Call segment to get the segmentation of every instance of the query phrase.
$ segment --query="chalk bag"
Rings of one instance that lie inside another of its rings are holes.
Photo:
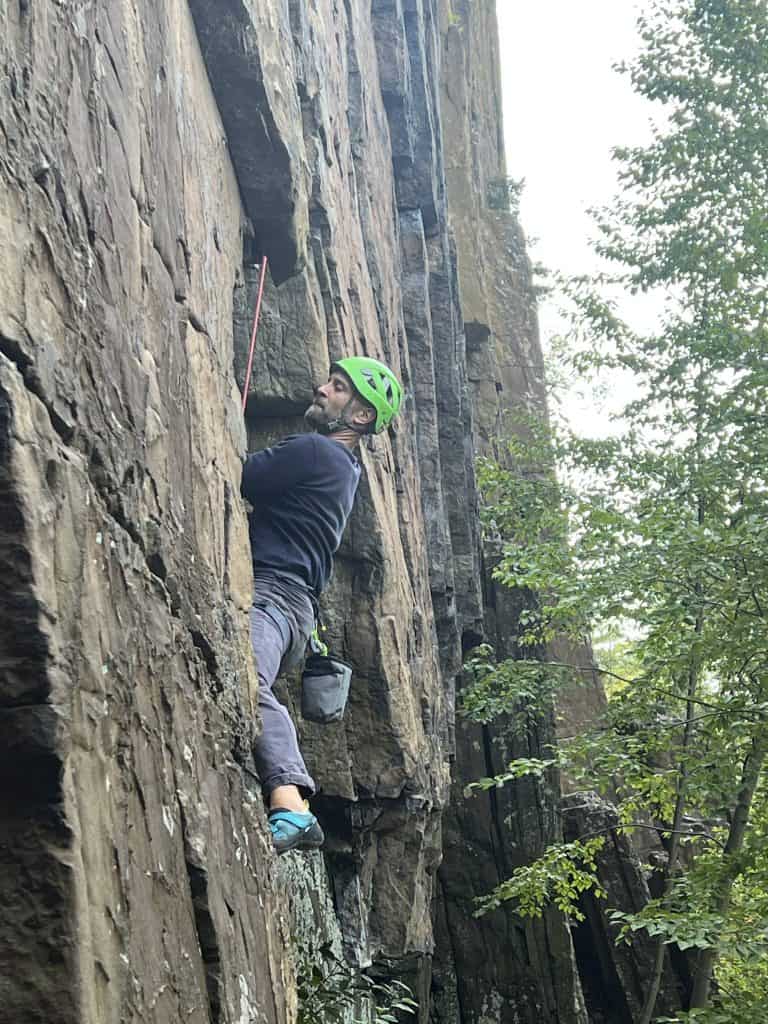
[[[343,716],[349,692],[352,673],[351,666],[333,657],[317,653],[311,653],[307,659],[302,677],[301,715],[305,720],[325,724],[340,721]]]

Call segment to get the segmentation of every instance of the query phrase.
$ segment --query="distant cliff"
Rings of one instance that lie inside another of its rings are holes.
[[[506,182],[494,0],[173,0],[13,1],[0,14],[3,77],[0,98],[0,676],[0,1020],[65,1024],[286,1024],[297,1019],[295,942],[332,947],[354,967],[406,980],[419,1002],[419,1024],[579,1024],[587,1019],[569,930],[559,913],[526,925],[503,911],[475,921],[472,901],[561,833],[557,779],[465,801],[465,782],[501,766],[509,754],[498,737],[455,721],[455,688],[464,652],[485,636],[504,654],[512,651],[518,599],[493,585],[479,535],[473,460],[492,449],[510,408],[544,402],[535,305],[522,232],[498,194]],[[345,723],[324,728],[300,722],[303,747],[321,788],[317,808],[328,835],[327,855],[291,856],[278,866],[272,854],[249,749],[256,721],[256,678],[246,636],[251,564],[238,474],[243,453],[301,427],[301,412],[332,359],[363,352],[392,364],[408,391],[404,413],[387,435],[365,444],[359,495],[322,609],[331,645],[354,665],[354,687]],[[260,260],[270,266],[245,426],[238,408]],[[536,754],[553,736],[553,722],[543,722],[524,748]]]

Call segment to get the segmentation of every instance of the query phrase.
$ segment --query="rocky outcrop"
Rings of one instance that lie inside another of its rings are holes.
[[[232,374],[232,294],[241,265],[243,208],[223,129],[187,4],[42,4],[5,5],[0,33],[2,67],[0,174],[0,457],[2,600],[0,890],[5,911],[0,929],[0,1017],[4,1021],[217,1021],[290,1019],[295,999],[262,811],[242,766],[255,722],[255,677],[246,639],[249,572],[245,523],[238,496],[239,454],[245,441]]]
[[[313,185],[309,201],[310,236],[306,266],[289,280],[267,289],[248,417],[250,445],[258,447],[302,426],[297,410],[307,406],[313,381],[324,375],[331,360],[354,351],[379,356],[395,367],[411,398],[389,437],[367,444],[361,455],[365,475],[322,609],[329,644],[355,666],[355,683],[345,724],[332,727],[301,726],[302,745],[317,781],[335,864],[334,877],[348,935],[358,935],[358,961],[428,954],[432,946],[430,915],[433,879],[440,854],[440,814],[447,796],[453,696],[441,666],[458,667],[450,540],[444,507],[431,320],[430,271],[450,273],[447,222],[430,217],[440,260],[430,260],[423,213],[436,207],[440,165],[434,165],[421,195],[411,168],[407,208],[399,196],[385,100],[371,71],[381,66],[380,26],[396,27],[392,12],[350,3],[336,9],[331,31],[328,12],[306,11],[292,19],[293,70],[303,109],[303,151]],[[425,89],[412,94],[407,81],[399,82],[416,151],[407,166],[440,149],[436,125],[427,137],[430,74],[423,49],[427,26],[419,21],[412,36],[415,54],[409,55],[403,10],[398,19],[409,74],[420,74]],[[460,338],[451,281],[445,285],[454,343]],[[253,308],[253,282],[244,289],[243,308]],[[248,331],[241,330],[235,343],[243,354]],[[465,449],[460,454],[462,472],[472,474]],[[444,621],[435,623],[435,606],[440,607]]]
[[[514,753],[539,754],[555,733],[551,720],[520,741],[454,721],[455,685],[464,652],[484,637],[511,654],[519,599],[493,585],[478,533],[474,456],[492,451],[515,406],[542,408],[542,368],[525,240],[513,216],[494,199],[505,182],[494,5],[458,0],[215,0],[18,1],[0,12],[0,231],[0,610],[0,896],[0,1021],[286,1024],[296,1020],[295,944],[325,946],[354,970],[407,980],[419,999],[419,1024],[487,1024],[510,1020],[577,1024],[586,1019],[570,934],[558,913],[527,926],[503,911],[476,922],[472,901],[561,834],[556,777],[465,801],[463,782],[499,770]],[[383,358],[403,379],[409,400],[389,433],[364,444],[359,495],[322,609],[328,642],[354,665],[354,686],[345,723],[323,728],[299,721],[303,748],[320,787],[317,806],[329,839],[326,856],[274,862],[249,749],[257,725],[255,672],[246,637],[251,565],[238,479],[243,452],[301,428],[301,413],[332,360],[355,352]],[[244,425],[239,407],[259,264],[270,267]]]
[[[542,722],[525,736],[513,736],[504,721],[481,727],[459,719],[452,799],[444,817],[444,858],[439,873],[437,953],[435,963],[435,1021],[448,1024],[489,1024],[496,1021],[555,1022],[569,1024],[587,1020],[569,930],[561,915],[550,911],[541,921],[525,922],[504,908],[474,920],[476,901],[562,836],[559,812],[559,782],[555,775],[540,781],[529,778],[500,790],[466,798],[463,787],[476,778],[502,773],[514,757],[548,757],[547,745],[555,741],[554,720]],[[461,306],[465,322],[468,384],[471,398],[474,448],[477,454],[503,456],[503,437],[523,428],[524,416],[545,410],[542,356],[538,336],[534,292],[523,234],[509,207],[500,100],[498,37],[493,6],[454,0],[442,10],[442,99],[450,221],[456,237]],[[516,655],[514,637],[523,599],[492,581],[493,550],[483,551],[484,622],[479,632],[466,635],[465,646],[472,647],[482,636],[502,658]]]

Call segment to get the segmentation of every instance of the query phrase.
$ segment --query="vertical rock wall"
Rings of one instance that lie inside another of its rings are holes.
[[[380,48],[378,11],[361,2],[313,7],[291,6],[290,32],[263,44],[280,50],[281,60],[291,67],[302,112],[297,162],[307,170],[309,231],[306,264],[280,285],[272,283],[267,292],[249,408],[250,443],[256,448],[302,426],[297,412],[309,403],[312,381],[323,377],[331,360],[351,352],[373,355],[390,363],[410,391],[411,399],[391,434],[363,446],[363,475],[355,507],[322,609],[330,645],[354,665],[355,681],[345,724],[329,727],[301,726],[303,748],[317,781],[334,860],[334,886],[359,962],[421,954],[431,948],[430,901],[440,846],[439,821],[448,786],[447,754],[452,706],[441,672],[429,566],[432,550],[450,573],[450,546],[444,522],[438,437],[434,422],[435,391],[428,288],[428,267],[422,208],[435,211],[438,174],[412,187],[407,210],[408,239],[403,234],[387,112],[378,79]],[[413,101],[406,81],[400,83],[411,131],[419,144],[430,123],[426,92]],[[281,243],[274,233],[254,241],[268,253]],[[421,349],[413,352],[407,340],[411,322],[421,334]],[[402,57],[410,69],[403,16],[400,11]],[[414,69],[426,80],[423,52],[414,54]],[[246,285],[242,308],[252,309],[253,289]],[[423,48],[426,28],[420,23],[415,37]],[[426,148],[437,146],[434,132],[422,142]],[[248,331],[238,332],[242,352]],[[397,27],[388,11],[386,26]],[[448,635],[455,648],[454,626]]]
[[[463,788],[476,778],[502,773],[513,757],[547,757],[547,744],[555,741],[554,721],[543,721],[525,737],[511,737],[503,721],[482,728],[459,719],[456,736],[456,760],[450,805],[444,817],[444,859],[440,869],[437,908],[438,943],[434,971],[434,1020],[447,1024],[488,1024],[499,1021],[576,1023],[586,1019],[569,931],[560,914],[549,910],[541,921],[526,923],[504,908],[474,920],[475,902],[562,835],[559,814],[559,780],[553,776],[540,781],[529,778],[500,790],[465,798]],[[504,456],[499,441],[522,426],[514,414],[545,411],[543,369],[530,267],[521,229],[508,207],[495,5],[453,0],[442,5],[442,62],[441,89],[450,221],[456,237],[461,306],[465,322],[468,380],[473,410],[473,441],[476,454]],[[515,655],[514,639],[521,598],[492,581],[493,552],[484,550],[481,574],[484,594],[484,637],[502,658]]]
[[[280,1023],[296,1019],[288,879],[296,879],[303,929],[335,909],[319,929],[355,963],[406,977],[420,996],[420,1019],[463,1024],[508,1020],[578,1022],[583,1016],[568,933],[557,915],[526,929],[505,914],[476,923],[470,901],[558,833],[556,780],[482,804],[460,801],[462,781],[502,763],[508,751],[454,723],[454,684],[464,648],[487,634],[506,652],[515,623],[515,604],[489,584],[478,537],[473,460],[490,448],[511,403],[542,403],[541,364],[524,242],[512,217],[487,207],[488,184],[504,176],[494,5],[444,0],[168,0],[13,0],[0,10],[0,231],[0,569],[0,897],[0,1021]],[[323,729],[299,722],[329,840],[327,853],[277,873],[249,756],[255,714],[255,674],[245,638],[250,569],[239,478],[241,453],[300,428],[301,413],[332,359],[359,352],[386,359],[407,386],[408,402],[391,431],[363,446],[359,496],[322,609],[330,644],[354,664],[355,682],[346,721]],[[238,404],[259,262],[266,254],[271,267],[244,430]],[[434,906],[438,906],[435,990],[430,998]],[[526,748],[535,754],[552,734],[546,722]],[[445,818],[453,760],[459,765],[452,812]]]
[[[248,748],[255,717],[255,676],[246,643],[249,568],[245,522],[238,495],[239,453],[244,442],[232,372],[232,295],[241,262],[242,201],[187,3],[116,3],[8,3],[0,15],[0,234],[0,606],[2,610],[0,724],[0,1018],[5,1021],[75,1022],[289,1020],[294,996],[260,807],[237,760]]]

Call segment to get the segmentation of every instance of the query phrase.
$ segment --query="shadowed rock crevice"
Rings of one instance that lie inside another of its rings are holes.
[[[594,899],[586,895],[580,902],[581,912],[585,914],[585,921],[577,923],[572,927],[574,946],[585,1001],[590,1017],[590,1024],[634,1024],[635,1018],[631,1011],[613,961],[613,943],[603,930],[593,928],[599,916],[599,910]]]
[[[60,731],[60,717],[55,708],[47,704],[39,704],[26,707],[0,707],[0,782],[21,800],[56,805],[61,799],[62,762],[56,752]]]
[[[226,134],[226,142],[236,171],[245,206],[269,256],[276,281],[283,281],[297,271],[304,257],[303,236],[306,223],[306,206],[301,166],[303,154],[298,130],[300,119],[291,80],[293,50],[290,23],[283,13],[284,4],[263,5],[241,0],[223,0],[218,4],[189,0],[198,36]],[[270,62],[266,72],[261,61],[264,46],[280,49],[284,64]]]
[[[24,386],[45,405],[53,427],[66,445],[72,442],[74,432],[72,424],[66,422],[57,412],[46,398],[45,390],[41,381],[35,371],[33,362],[23,349],[19,342],[0,334],[0,353],[15,365],[24,382]]]
[[[57,1020],[65,1024],[79,1020],[77,1003],[68,985],[76,963],[73,880],[67,859],[72,837],[62,805],[62,724],[59,711],[50,703],[51,644],[40,623],[53,618],[38,596],[31,546],[29,517],[36,513],[25,501],[17,484],[18,434],[25,429],[17,423],[13,388],[24,388],[16,369],[4,359],[0,371],[0,578],[0,746],[0,900],[4,909],[0,932],[0,964],[13,966],[13,972],[0,971],[0,1016],[5,1020]]]
[[[221,954],[214,924],[209,907],[207,874],[204,869],[187,860],[186,864],[196,929],[205,975],[210,1017],[210,1024],[221,1024]]]
[[[16,444],[12,395],[3,380],[15,371],[6,365],[0,378],[0,575],[4,583],[0,589],[0,664],[2,668],[0,679],[0,706],[38,705],[51,694],[47,671],[49,666],[50,648],[48,637],[41,627],[44,610],[36,593],[33,565],[29,552],[28,516],[34,511],[25,507],[14,482],[13,449]],[[0,747],[0,756],[11,770],[28,744],[38,756],[53,749],[52,722],[43,707],[18,707],[18,714],[12,719],[5,713],[3,734],[9,747]]]
[[[77,933],[73,926],[75,906],[71,869],[67,863],[72,838],[66,826],[62,806],[47,799],[53,786],[38,786],[41,778],[35,773],[33,785],[26,779],[1,778],[0,785],[4,794],[0,799],[0,895],[3,907],[3,922],[0,928],[0,964],[14,964],[12,975],[4,969],[0,978],[0,1019],[9,1023],[23,1020],[35,1024],[51,1021],[63,1024],[81,1024],[79,1001],[70,980],[77,969]]]
[[[571,793],[563,799],[564,838],[568,841],[596,832],[605,834],[606,842],[597,855],[597,872],[601,886],[607,894],[607,900],[597,900],[589,893],[583,895],[579,906],[585,918],[574,930],[574,943],[588,1008],[593,1019],[600,1024],[616,1021],[630,1024],[639,1017],[652,974],[655,956],[655,940],[642,931],[632,934],[629,942],[617,944],[618,925],[610,921],[607,907],[615,908],[626,913],[637,913],[650,897],[646,875],[628,836],[614,830],[619,824],[616,809],[593,792]],[[685,980],[684,963],[677,964],[667,955],[658,1005],[658,1013],[673,1015],[676,1007],[684,1004]]]

